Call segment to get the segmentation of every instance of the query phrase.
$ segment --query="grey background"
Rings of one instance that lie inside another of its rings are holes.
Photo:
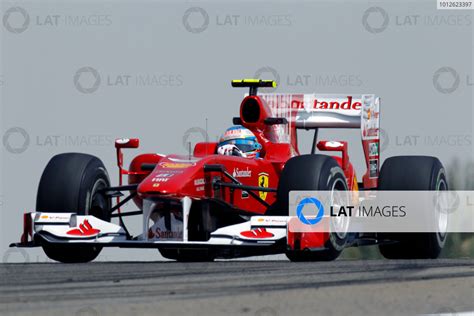
[[[438,11],[435,1],[376,2],[358,1],[318,2],[314,1],[248,2],[184,2],[138,1],[102,2],[2,1],[0,16],[1,56],[0,80],[1,110],[0,131],[2,138],[0,161],[1,182],[0,193],[0,253],[5,261],[25,260],[42,262],[47,260],[41,250],[7,252],[7,245],[20,239],[23,211],[34,210],[37,185],[43,168],[53,155],[63,152],[88,152],[103,159],[115,184],[117,180],[113,139],[121,137],[140,137],[141,149],[125,153],[127,162],[138,152],[187,153],[183,141],[202,141],[207,118],[209,139],[216,139],[231,123],[231,118],[237,115],[240,101],[245,91],[229,87],[231,79],[259,76],[266,79],[279,79],[278,92],[337,93],[374,93],[382,98],[382,157],[405,154],[437,155],[447,167],[467,165],[473,158],[473,11]],[[358,131],[324,130],[320,139],[350,140],[350,157],[355,164],[360,178],[364,169]],[[101,260],[153,260],[160,257],[155,250],[128,250],[108,249],[100,255]],[[460,175],[456,189],[466,189],[474,179],[472,167],[455,168]],[[309,151],[311,135],[300,138],[302,151]],[[138,85],[136,79],[148,77],[158,79],[145,85]],[[127,219],[127,223],[138,229],[140,221]],[[95,86],[94,72],[100,76],[100,84]],[[25,23],[24,11],[29,17],[29,23]],[[186,11],[195,6],[203,10]],[[70,24],[75,20],[89,23]],[[251,23],[256,16],[260,22]]]

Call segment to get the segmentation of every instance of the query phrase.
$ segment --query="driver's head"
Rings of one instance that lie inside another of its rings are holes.
[[[225,133],[222,136],[218,145],[218,154],[240,156],[250,158],[258,158],[262,147],[257,141],[257,139],[253,133],[248,129],[240,125],[236,125],[227,129]]]

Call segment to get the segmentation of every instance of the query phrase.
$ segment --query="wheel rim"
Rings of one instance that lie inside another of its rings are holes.
[[[438,194],[436,205],[439,207],[436,207],[437,223],[438,235],[442,238],[440,239],[444,239],[447,234],[448,220],[448,212],[447,210],[443,210],[443,207],[440,207],[440,197]],[[440,179],[437,184],[436,189],[436,191],[447,191],[447,184],[445,180],[444,179]]]
[[[331,189],[331,205],[348,205],[347,187],[345,183],[342,179],[338,178],[334,182]],[[339,216],[335,218],[331,218],[331,227],[334,231],[336,235],[340,240],[346,238],[350,220],[347,216]]]
[[[88,210],[86,213],[87,215],[91,215],[101,219],[107,219],[106,211],[109,209],[109,205],[108,200],[100,190],[108,187],[107,182],[103,179],[99,179],[95,182],[91,192],[91,196],[89,205]]]

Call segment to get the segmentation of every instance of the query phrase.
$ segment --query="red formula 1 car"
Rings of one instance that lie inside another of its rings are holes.
[[[446,233],[364,234],[296,233],[289,230],[289,191],[378,190],[447,190],[445,171],[438,158],[422,156],[403,156],[388,158],[380,169],[379,140],[379,113],[380,99],[373,95],[262,94],[256,91],[261,87],[275,87],[274,81],[249,79],[232,81],[233,87],[245,87],[251,89],[240,105],[240,114],[232,122],[251,130],[261,145],[260,157],[255,159],[217,154],[217,142],[196,143],[192,155],[182,156],[177,155],[141,154],[135,157],[127,170],[123,168],[122,149],[139,147],[139,139],[118,139],[115,143],[119,173],[119,186],[111,186],[106,169],[100,159],[90,155],[78,153],[64,153],[52,158],[43,172],[38,189],[36,212],[24,214],[24,228],[21,242],[11,246],[24,247],[41,246],[49,258],[62,262],[87,262],[95,259],[103,247],[157,248],[164,257],[182,261],[205,261],[214,259],[285,253],[290,260],[335,260],[345,247],[378,244],[383,255],[388,258],[437,258],[446,239]],[[319,128],[352,128],[360,130],[367,170],[359,182],[349,158],[347,141],[317,140]],[[302,155],[298,148],[297,129],[315,130],[311,153]],[[124,224],[123,217],[141,215],[143,229],[139,235],[132,235]],[[120,212],[120,208],[129,201],[138,205],[139,211]],[[317,148],[321,152],[333,152],[334,156],[315,153]],[[124,176],[128,178],[128,184],[121,183]],[[118,225],[111,222],[112,218],[118,218]]]

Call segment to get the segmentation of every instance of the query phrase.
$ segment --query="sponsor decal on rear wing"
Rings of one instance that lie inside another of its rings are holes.
[[[298,128],[304,129],[323,128],[361,128],[363,132],[362,135],[364,139],[378,138],[379,126],[379,116],[380,98],[373,94],[355,95],[349,95],[343,94],[339,95],[319,94],[291,94],[263,93],[257,95],[264,100],[272,111],[272,115],[276,117],[284,117]]]
[[[272,93],[261,93],[257,94],[266,104],[270,110],[273,117],[285,118],[290,124],[274,126],[275,132],[280,141],[288,142],[293,138],[292,134],[298,129],[339,128],[347,128],[360,129],[362,144],[366,161],[367,171],[363,176],[364,188],[376,188],[379,173],[380,137],[380,98],[373,94],[363,94],[359,95],[343,94],[332,95],[328,94],[294,94]]]

